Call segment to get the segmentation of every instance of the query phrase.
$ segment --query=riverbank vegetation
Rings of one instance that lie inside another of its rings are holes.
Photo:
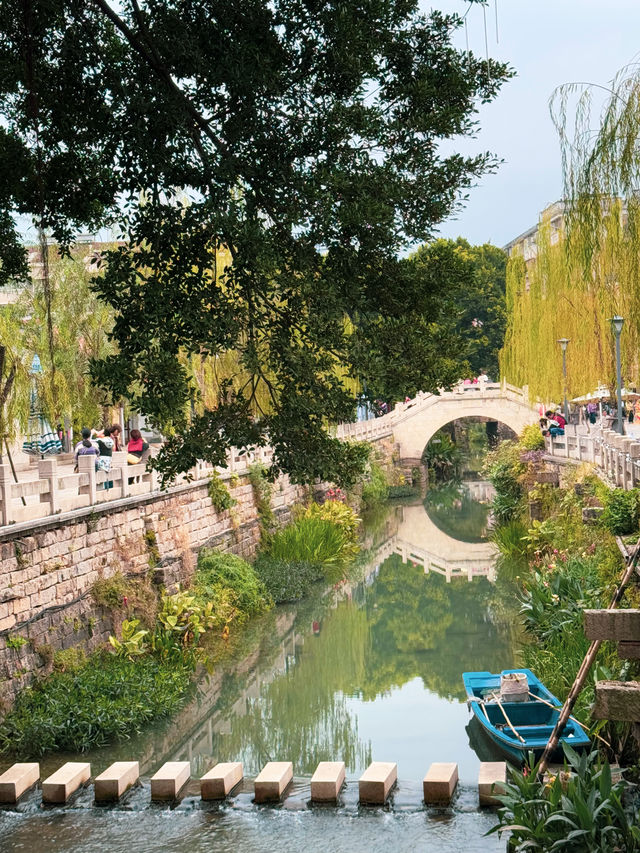
[[[496,490],[493,506],[495,525],[493,538],[501,553],[498,570],[513,583],[520,605],[524,628],[530,640],[523,648],[524,661],[557,696],[565,698],[589,644],[583,629],[583,609],[607,607],[620,578],[623,562],[614,535],[635,533],[638,525],[638,493],[611,489],[586,466],[571,466],[564,472],[562,486],[552,483],[554,473],[546,468],[541,451],[529,449],[535,439],[534,428],[526,431],[518,442],[506,442],[488,456],[486,471]],[[588,724],[595,674],[627,681],[636,667],[619,659],[613,644],[605,643],[576,707],[576,716]],[[605,508],[594,512],[600,519],[590,524],[583,523],[583,509],[591,510],[595,507]],[[626,593],[626,606],[634,606],[640,596],[633,586]]]
[[[359,519],[353,509],[342,500],[335,499],[319,504],[312,503],[298,514],[298,518],[266,539],[257,556],[255,563],[256,571],[276,603],[295,601],[307,595],[312,585],[321,580],[334,584],[344,579],[349,566],[359,551],[358,541]]]
[[[523,662],[564,702],[589,646],[584,630],[584,609],[607,608],[625,567],[615,536],[627,536],[634,544],[639,535],[638,492],[610,488],[587,464],[567,464],[560,473],[545,462],[537,427],[530,427],[517,442],[505,442],[488,456],[485,471],[495,487],[493,539],[500,551],[498,578],[517,598],[526,639],[522,651]],[[591,720],[591,707],[595,697],[595,681],[606,679],[621,681],[636,680],[640,674],[639,662],[620,659],[615,643],[604,642],[573,711],[594,738],[595,748],[591,755],[579,757],[567,750],[568,764],[564,793],[558,779],[549,785],[537,783],[535,769],[526,776],[513,771],[500,814],[500,828],[513,825],[509,850],[611,851],[640,849],[635,808],[622,798],[625,782],[612,787],[608,760],[628,766],[638,762],[638,745],[632,736],[631,723]],[[639,607],[640,590],[633,584],[627,588],[620,607]]]
[[[117,636],[110,637],[110,650],[101,649],[88,657],[82,653],[53,657],[54,671],[19,694],[12,710],[0,723],[0,752],[24,756],[38,756],[54,750],[83,751],[138,734],[147,723],[173,715],[188,694],[196,666],[203,658],[200,645],[203,637],[209,631],[228,632],[231,624],[239,624],[272,606],[272,600],[250,564],[234,555],[205,550],[201,553],[191,589],[156,595],[147,580],[126,579],[121,574],[97,583],[96,600],[113,611],[121,626]]]
[[[262,543],[254,565],[235,555],[203,548],[190,588],[158,593],[147,579],[128,578],[119,573],[96,583],[93,593],[96,603],[113,611],[119,630],[110,639],[109,649],[100,649],[88,657],[77,648],[52,656],[54,671],[20,693],[11,712],[0,723],[0,752],[22,757],[39,756],[55,750],[84,751],[138,734],[149,722],[172,716],[188,694],[198,665],[208,661],[201,640],[212,633],[226,640],[235,629],[279,602],[296,600],[308,595],[316,582],[335,584],[344,579],[358,552],[359,517],[344,501],[336,499],[298,509],[293,523],[271,533],[264,527]],[[345,497],[337,492],[332,497]]]

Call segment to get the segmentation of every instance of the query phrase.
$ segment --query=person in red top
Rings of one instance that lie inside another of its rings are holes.
[[[128,461],[129,464],[137,464],[140,462],[145,460],[149,450],[149,444],[142,439],[141,431],[133,428],[130,432],[130,439],[127,445]]]

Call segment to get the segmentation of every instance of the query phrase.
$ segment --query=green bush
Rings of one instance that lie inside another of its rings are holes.
[[[339,500],[328,500],[321,504],[313,503],[305,510],[304,517],[311,518],[320,518],[331,522],[337,525],[342,530],[349,542],[357,544],[359,527],[361,519],[356,514],[354,510],[347,504]]]
[[[545,446],[545,441],[540,428],[538,424],[530,424],[524,428],[519,438],[518,443],[521,448],[526,451],[543,449]]]
[[[142,657],[134,661],[107,653],[97,653],[82,668],[72,672],[55,672],[45,680],[20,693],[12,710],[0,724],[0,753],[21,757],[37,757],[53,751],[83,751],[104,746],[114,741],[128,739],[141,732],[143,726],[155,719],[170,717],[180,706],[189,688],[191,669],[176,662],[165,664],[152,657]]]
[[[446,432],[438,431],[429,442],[422,455],[422,462],[435,473],[436,479],[443,480],[454,478],[460,466],[462,458],[461,452],[450,436]]]
[[[368,477],[363,484],[362,493],[362,503],[365,508],[370,508],[387,500],[388,496],[388,486],[385,471],[377,462],[371,460]]]
[[[415,497],[420,495],[420,489],[417,487],[408,483],[400,485],[393,485],[388,487],[388,499],[396,499],[410,497]]]
[[[254,567],[259,577],[264,584],[269,594],[276,603],[290,602],[299,600],[308,594],[313,584],[323,578],[323,573],[320,567],[316,564],[304,561],[286,560],[275,558],[268,553],[261,553],[257,558]]]
[[[231,495],[226,485],[221,479],[217,471],[211,475],[208,487],[208,494],[214,508],[219,512],[230,509],[238,503]]]
[[[344,563],[352,560],[358,550],[348,533],[338,525],[326,519],[313,516],[304,516],[295,522],[276,532],[271,539],[266,551],[273,559],[285,562],[308,563],[318,566],[328,578],[334,576],[336,569],[341,575]]]
[[[192,587],[193,592],[202,602],[212,602],[216,613],[222,600],[230,600],[237,612],[234,618],[241,620],[259,613],[269,608],[271,604],[267,590],[251,565],[240,557],[209,549],[204,549],[200,552],[197,568]],[[231,590],[231,596],[225,596],[222,590]],[[220,621],[227,622],[228,618],[224,616]]]
[[[508,783],[503,794],[496,796],[503,806],[498,810],[499,822],[490,832],[506,832],[509,836],[509,850],[518,853],[526,851],[563,851],[567,853],[634,853],[640,850],[640,829],[637,797],[631,798],[624,796],[627,785],[623,780],[613,785],[609,765],[601,760],[597,751],[578,755],[568,746],[563,749],[570,765],[547,782],[539,780],[536,766],[530,761],[524,773],[511,768]]]
[[[615,489],[607,492],[604,497],[604,511],[600,520],[613,535],[625,536],[634,532],[638,529],[638,490],[631,490]]]

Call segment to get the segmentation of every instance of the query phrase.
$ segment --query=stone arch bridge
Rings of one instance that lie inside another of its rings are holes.
[[[460,384],[452,390],[438,394],[425,394],[421,392],[413,399],[405,403],[398,403],[393,411],[379,418],[352,424],[340,424],[337,429],[337,437],[345,439],[376,441],[392,435],[402,460],[418,460],[429,441],[437,431],[453,420],[469,417],[480,417],[501,422],[518,434],[529,424],[536,422],[539,416],[536,408],[529,403],[527,388],[520,389],[503,382],[497,383]]]

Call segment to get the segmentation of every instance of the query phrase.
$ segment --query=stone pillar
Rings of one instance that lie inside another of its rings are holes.
[[[89,505],[93,505],[97,502],[96,489],[96,469],[95,471],[96,457],[93,455],[80,455],[78,458],[78,469],[80,474],[86,474],[88,477],[88,485]]]
[[[57,459],[41,459],[38,463],[38,469],[39,479],[44,479],[48,481],[48,495],[41,495],[39,500],[48,502],[50,506],[50,515],[56,514],[59,510],[57,464]]]
[[[633,482],[632,467],[633,463],[630,457],[630,449],[634,439],[628,437],[624,437],[621,442],[622,470],[622,474],[623,488],[627,489],[633,487]]]
[[[2,503],[1,510],[1,519],[3,527],[9,524],[15,519],[12,518],[11,495],[12,486],[11,481],[12,476],[10,466],[6,464],[0,464],[0,499]]]
[[[629,450],[631,459],[630,463],[631,475],[631,487],[634,488],[640,479],[640,472],[638,468],[638,463],[640,463],[640,442],[636,441],[632,441]]]
[[[122,475],[120,483],[121,488],[120,495],[123,498],[128,496],[129,492],[127,472],[128,465],[127,460],[127,451],[113,451],[112,458],[111,467],[120,469],[121,475]]]

